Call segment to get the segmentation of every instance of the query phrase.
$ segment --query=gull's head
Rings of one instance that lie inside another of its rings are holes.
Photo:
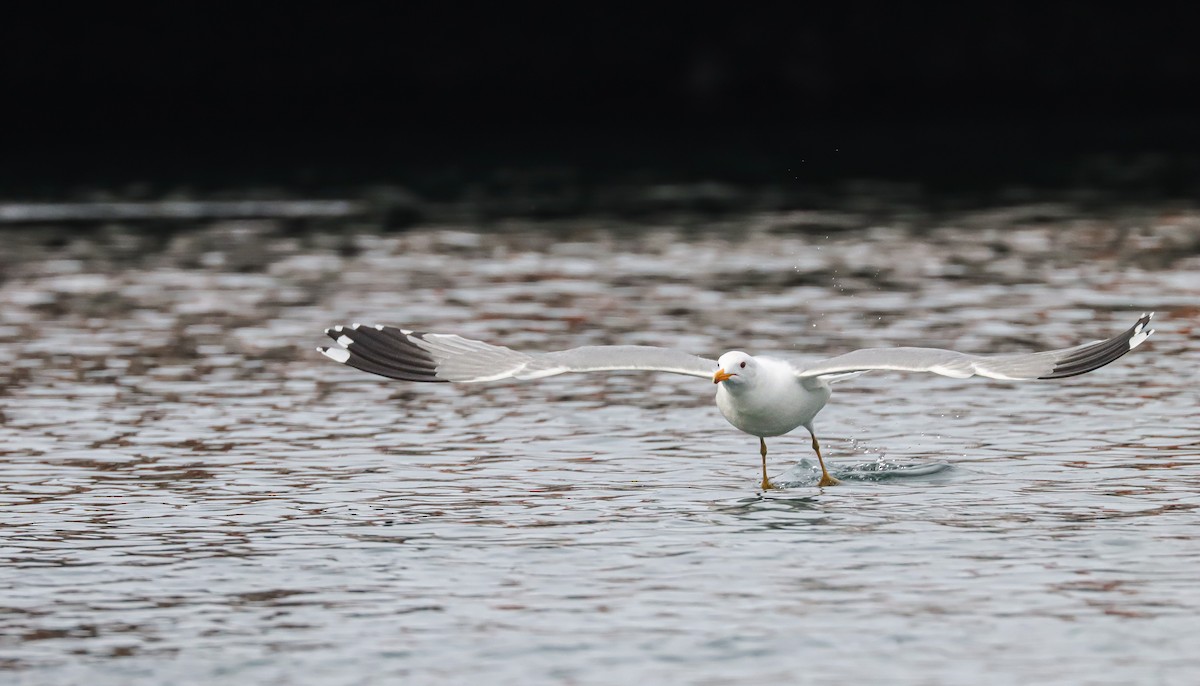
[[[713,376],[713,384],[724,383],[736,386],[751,381],[756,373],[757,363],[753,357],[741,351],[732,351],[724,353],[718,360],[717,368]]]

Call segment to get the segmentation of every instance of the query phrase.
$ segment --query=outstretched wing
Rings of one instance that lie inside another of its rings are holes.
[[[1155,331],[1146,328],[1154,313],[1143,314],[1131,328],[1110,339],[1065,349],[1021,354],[975,355],[940,349],[907,347],[862,349],[823,361],[796,373],[802,380],[821,378],[831,380],[839,375],[848,375],[874,370],[930,372],[956,378],[965,378],[975,375],[1006,380],[1058,379],[1086,373],[1111,363],[1136,347]]]
[[[416,332],[382,325],[367,326],[354,324],[349,327],[337,326],[325,331],[339,346],[317,348],[326,357],[364,371],[395,379],[423,382],[450,382],[469,383],[513,378],[523,380],[534,379],[570,372],[584,372],[630,370],[659,371],[711,378],[717,362],[672,349],[644,346],[590,346],[549,353],[526,353],[450,334]]]

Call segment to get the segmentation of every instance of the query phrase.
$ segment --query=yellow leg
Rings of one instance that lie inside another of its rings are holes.
[[[762,490],[768,490],[773,489],[774,485],[770,481],[767,475],[767,465],[766,463],[767,449],[764,438],[760,437],[760,451],[762,458]]]
[[[818,441],[814,433],[810,431],[812,438],[812,447],[816,453],[821,468],[822,476],[818,485],[822,487],[831,486],[840,483],[837,479],[833,478],[827,471],[822,458]]]

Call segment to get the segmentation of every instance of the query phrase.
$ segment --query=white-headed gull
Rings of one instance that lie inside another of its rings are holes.
[[[715,401],[723,416],[737,429],[760,438],[764,489],[773,488],[767,475],[765,438],[786,434],[803,425],[809,432],[822,471],[820,487],[838,483],[826,470],[811,422],[831,397],[831,383],[873,370],[929,372],[956,378],[979,376],[1004,380],[1060,379],[1089,372],[1115,361],[1155,332],[1147,327],[1153,313],[1143,314],[1131,328],[1107,340],[1046,352],[977,355],[932,348],[906,347],[861,349],[802,368],[784,360],[730,351],[713,360],[671,349],[646,346],[588,346],[547,353],[526,353],[454,335],[412,331],[383,325],[336,326],[325,331],[338,345],[317,350],[340,363],[381,376],[408,381],[472,383],[507,379],[530,380],[570,372],[645,371],[669,372],[704,378],[717,385]]]

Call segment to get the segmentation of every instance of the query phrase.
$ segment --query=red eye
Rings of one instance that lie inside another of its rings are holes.
[[[747,362],[743,361],[740,364],[741,369],[746,367],[746,363]]]

